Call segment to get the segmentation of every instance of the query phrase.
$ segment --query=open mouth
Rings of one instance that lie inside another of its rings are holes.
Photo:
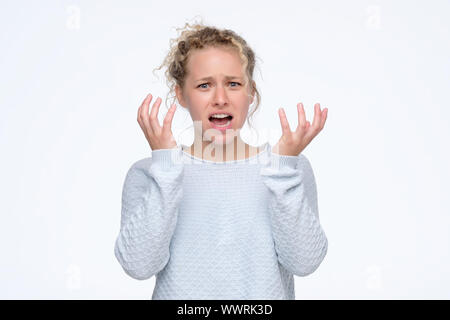
[[[211,116],[210,118],[209,116],[209,120],[213,125],[214,127],[221,128],[228,128],[231,123],[231,121],[233,117],[230,115],[228,115],[228,116],[220,118]]]

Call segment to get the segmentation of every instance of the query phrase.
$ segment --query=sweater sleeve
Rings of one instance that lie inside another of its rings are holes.
[[[270,152],[269,161],[262,166],[260,171],[264,184],[268,187],[270,196],[269,203],[270,217],[275,248],[279,263],[296,276],[306,276],[314,272],[319,266],[327,253],[328,241],[319,221],[316,183],[312,168],[308,159],[301,153],[297,156],[286,156]]]
[[[181,147],[176,148],[152,150],[152,157],[137,161],[128,171],[123,185],[120,232],[115,242],[114,251],[116,257],[126,274],[135,279],[142,280],[148,279],[164,268],[170,257],[169,246],[176,226],[179,205],[183,192],[182,188],[183,164],[181,158],[182,154]]]

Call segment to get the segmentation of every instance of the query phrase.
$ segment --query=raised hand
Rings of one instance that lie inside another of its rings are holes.
[[[176,148],[177,144],[173,136],[171,129],[172,120],[176,109],[176,104],[172,104],[164,119],[162,129],[160,125],[157,117],[162,99],[158,97],[152,107],[150,115],[149,114],[149,105],[152,99],[152,95],[148,94],[139,108],[137,120],[152,150]]]
[[[312,125],[306,120],[303,103],[297,104],[298,116],[298,124],[297,129],[292,133],[283,108],[278,111],[282,128],[282,135],[280,139],[272,149],[273,152],[281,155],[298,156],[312,140],[324,127],[327,116],[328,108],[320,109],[320,104],[316,103],[314,107],[315,108],[314,117]]]

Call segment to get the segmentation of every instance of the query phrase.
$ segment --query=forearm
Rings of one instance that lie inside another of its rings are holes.
[[[179,151],[173,150],[159,150],[152,153],[152,161],[150,167],[138,169],[139,174],[130,172],[123,190],[121,229],[115,244],[115,255],[126,273],[132,277],[140,280],[147,279],[160,271],[167,263],[170,257],[169,246],[176,226],[180,201],[183,193],[181,180],[183,172],[183,165],[173,161],[172,156]]]
[[[326,255],[328,247],[328,241],[319,221],[316,186],[313,172],[308,160],[303,155],[295,156],[283,156],[271,153],[271,161],[260,170],[264,182],[269,189],[270,197],[269,201],[271,216],[272,233],[279,262],[294,274],[300,276],[308,275],[316,270]]]

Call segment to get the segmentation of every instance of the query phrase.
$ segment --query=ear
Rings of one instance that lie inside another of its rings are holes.
[[[179,103],[182,107],[186,108],[185,102],[183,96],[182,90],[180,86],[177,84],[175,87],[175,91],[177,99]]]

